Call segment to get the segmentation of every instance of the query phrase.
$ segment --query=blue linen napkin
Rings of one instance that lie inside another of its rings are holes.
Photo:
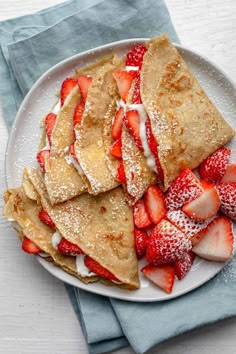
[[[0,95],[6,121],[10,129],[14,120],[15,114],[24,96],[35,82],[48,68],[62,60],[75,54],[99,45],[126,38],[145,37],[151,37],[163,32],[168,33],[172,41],[178,42],[178,38],[173,26],[165,3],[161,0],[102,0],[72,0],[37,13],[6,21],[0,23],[0,42],[1,46],[0,55]],[[160,342],[183,332],[204,324],[228,317],[236,314],[236,269],[235,260],[232,260],[224,270],[215,278],[203,286],[179,298],[163,302],[149,303],[134,303],[107,298],[83,291],[65,284],[71,302],[80,323],[91,354],[108,352],[130,344],[137,353],[143,353]]]

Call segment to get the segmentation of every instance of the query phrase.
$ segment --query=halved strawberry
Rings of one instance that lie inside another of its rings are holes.
[[[232,164],[228,165],[228,166],[224,175],[220,182],[221,183],[227,183],[236,182],[236,164]]]
[[[132,99],[132,103],[135,104],[142,104],[142,102],[140,90],[140,85],[141,81],[140,76],[140,70],[139,70],[136,75],[135,83],[134,88]]]
[[[157,266],[151,265],[147,265],[141,269],[142,273],[153,282],[158,286],[164,290],[165,292],[170,293],[172,292],[173,284],[174,286],[175,271],[174,267],[171,265],[161,265]]]
[[[220,198],[216,188],[214,184],[206,180],[202,180],[201,183],[204,189],[204,191],[196,198],[190,202],[184,205],[182,209],[191,219],[198,220],[205,220],[214,216],[217,212],[220,206]]]
[[[42,209],[41,209],[39,213],[39,217],[41,221],[42,221],[49,226],[53,228],[56,228],[55,224],[49,215],[46,210]]]
[[[145,254],[148,240],[148,236],[145,230],[139,230],[135,229],[134,232],[135,237],[136,251],[138,259],[141,259]]]
[[[157,186],[153,185],[151,185],[147,190],[144,195],[144,198],[145,208],[151,220],[154,224],[157,224],[164,217],[166,213],[165,198],[163,193]]]
[[[195,258],[195,254],[191,251],[190,251],[186,253],[183,258],[179,260],[174,262],[175,273],[178,279],[181,280],[185,277],[185,275],[189,272],[191,268]]]
[[[50,150],[42,150],[39,152],[38,153],[36,157],[38,162],[40,166],[44,173],[45,171],[45,157],[48,156],[49,156],[50,152]]]
[[[141,66],[143,61],[144,54],[146,53],[147,49],[144,45],[140,44],[137,44],[129,50],[126,56],[126,66]]]
[[[163,220],[155,226],[149,238],[146,254],[146,260],[150,263],[154,265],[158,265],[163,264],[170,263],[183,258],[184,254],[189,251],[192,247],[191,241],[189,239],[186,235],[167,220]]]
[[[224,262],[230,259],[232,255],[233,251],[234,237],[232,227],[232,223],[229,218],[223,216],[219,216],[212,221],[206,228],[194,236],[193,243],[196,244],[193,248],[192,251],[199,256],[205,259],[213,261],[220,261]]]
[[[199,173],[202,179],[206,179],[212,182],[216,183],[220,182],[226,171],[229,161],[231,150],[227,148],[224,147],[219,149],[211,155],[204,161],[201,164],[199,169]]]
[[[128,72],[124,70],[118,70],[112,73],[113,76],[116,81],[121,99],[125,102],[126,102],[127,97],[133,81],[136,75],[136,72],[134,71],[128,71]]]
[[[135,110],[131,110],[127,112],[124,118],[124,120],[125,124],[129,132],[133,137],[136,144],[142,152],[143,151],[144,151],[142,144],[142,140],[141,142],[139,127],[140,129],[140,118],[138,112]]]
[[[118,139],[114,142],[110,148],[109,152],[110,152],[111,155],[117,158],[122,158],[122,147],[121,138]]]
[[[63,106],[67,97],[70,93],[77,83],[77,80],[73,78],[69,77],[64,80],[61,87],[61,94],[60,92],[61,98],[61,106]]]
[[[151,225],[152,223],[152,222],[147,212],[145,207],[144,200],[140,199],[134,205],[133,209],[134,223],[137,228],[142,229],[147,227]]]
[[[41,252],[41,250],[35,243],[25,236],[24,235],[22,242],[22,250],[27,253],[32,254],[37,254]]]
[[[196,198],[203,192],[203,188],[200,182],[194,174],[190,169],[187,168],[181,172],[179,176],[175,179],[169,188],[166,195],[166,206],[168,210],[176,210],[180,208],[185,204],[192,201]]]
[[[69,151],[71,155],[75,160],[78,164],[79,163],[78,159],[75,153],[75,151],[74,144],[71,144],[69,148]]]
[[[66,255],[70,256],[79,254],[83,254],[83,252],[80,247],[75,244],[74,244],[70,242],[64,238],[62,238],[59,243],[57,247],[58,251],[63,254]]]
[[[94,273],[100,276],[108,279],[111,280],[115,281],[120,282],[120,280],[114,276],[111,272],[102,266],[96,261],[90,257],[89,256],[85,256],[84,263],[86,266],[88,268]]]
[[[114,119],[112,125],[112,138],[115,140],[120,138],[121,136],[123,123],[124,111],[123,107],[120,107],[118,111],[116,113],[114,117]]]
[[[224,183],[217,186],[217,189],[220,197],[221,203],[220,210],[231,219],[236,220],[236,182],[231,182],[233,183]]]
[[[85,75],[83,76],[78,77],[77,81],[78,83],[83,101],[85,102],[87,97],[89,87],[92,81],[92,77],[86,76]]]
[[[81,123],[82,117],[84,112],[85,106],[84,102],[79,102],[75,108],[74,112],[73,121],[74,126]]]
[[[48,139],[50,147],[52,143],[51,140],[51,135],[56,122],[57,116],[57,115],[51,112],[51,113],[48,114],[45,119],[45,124],[46,132]]]

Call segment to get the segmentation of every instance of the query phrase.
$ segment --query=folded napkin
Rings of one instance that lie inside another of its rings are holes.
[[[175,43],[178,39],[165,4],[162,0],[72,0],[34,14],[6,21],[0,23],[0,42],[1,46],[0,55],[0,96],[6,122],[11,127],[17,110],[24,96],[39,77],[53,65],[70,56],[88,49],[111,42],[127,38],[144,37],[151,37],[165,31]],[[231,316],[236,315],[236,264],[234,258],[220,274],[206,284],[183,296],[169,301],[150,303],[127,302],[96,295],[65,284],[68,293],[73,307],[80,323],[91,354],[110,352],[130,344],[136,353],[144,353],[155,345],[169,338],[201,325]]]

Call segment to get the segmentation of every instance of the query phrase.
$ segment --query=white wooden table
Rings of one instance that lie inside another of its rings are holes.
[[[7,222],[0,220],[0,353],[17,354],[87,354],[86,344],[79,325],[69,302],[62,283],[51,276],[31,257],[20,251],[19,243]],[[174,23],[182,43],[210,58],[230,75],[236,83],[236,0],[200,0],[196,1],[186,0],[166,0]],[[223,354],[231,354],[236,353],[236,317],[215,324],[209,325],[180,336],[162,344],[150,351],[150,354],[158,353],[167,354]],[[0,3],[0,21],[32,12],[61,2],[57,0],[10,0],[2,1]],[[5,187],[4,176],[4,153],[7,140],[7,130],[0,111],[0,192],[1,196]],[[130,347],[118,351],[122,354],[129,354],[134,353]]]

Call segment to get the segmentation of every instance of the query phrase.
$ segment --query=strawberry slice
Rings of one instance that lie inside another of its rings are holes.
[[[232,255],[233,251],[234,237],[232,229],[232,222],[226,216],[221,216],[214,219],[207,227],[207,228],[201,231],[196,235],[195,235],[193,240],[193,244],[197,244],[193,247],[192,251],[199,256],[205,259],[213,261],[220,261],[224,262],[230,259]]]
[[[86,101],[87,96],[89,87],[92,81],[92,77],[86,76],[85,75],[83,76],[78,77],[77,82],[80,89],[81,95],[84,102]]]
[[[201,164],[199,169],[199,173],[202,179],[206,179],[212,182],[216,183],[220,182],[226,171],[229,161],[231,150],[227,148],[224,147],[219,149],[211,155],[204,161]]]
[[[126,66],[137,66],[141,67],[143,60],[144,54],[146,53],[147,49],[144,45],[140,44],[137,44],[129,50],[126,56]]]
[[[112,138],[115,140],[120,138],[121,136],[123,123],[124,111],[123,107],[120,107],[118,111],[116,112],[112,125]]]
[[[126,183],[126,177],[124,167],[123,160],[121,160],[117,170],[116,180],[122,183]]]
[[[138,112],[135,110],[131,110],[127,112],[124,118],[124,121],[127,128],[129,132],[133,137],[135,142],[141,151],[144,151],[142,144],[142,140],[141,142],[139,127],[140,129],[140,118]]]
[[[140,90],[140,85],[141,81],[140,76],[140,70],[139,70],[136,75],[135,83],[134,88],[132,99],[132,103],[135,104],[142,104],[142,102]]]
[[[79,162],[75,153],[75,151],[74,144],[71,144],[69,148],[69,151],[71,155],[78,164]]]
[[[216,188],[214,184],[206,180],[202,180],[201,183],[204,189],[204,191],[196,198],[192,201],[184,205],[182,209],[191,219],[198,220],[205,220],[214,216],[217,212],[220,206],[220,198]]]
[[[118,282],[120,282],[120,280],[114,276],[111,272],[102,266],[96,261],[90,257],[89,256],[85,256],[84,263],[86,266],[88,268],[94,273],[100,276],[108,279],[111,280]]]
[[[221,183],[227,183],[236,182],[236,164],[232,164],[228,165],[228,166],[224,175],[220,182]]]
[[[141,272],[149,279],[159,287],[163,289],[166,292],[171,294],[172,290],[174,284],[175,274],[175,270],[173,266],[171,265],[161,265],[157,266],[151,265],[147,265],[141,269]]]
[[[147,247],[146,256],[146,260],[150,263],[154,265],[158,265],[163,264],[170,263],[183,258],[184,254],[189,251],[192,247],[191,241],[189,239],[186,235],[167,220],[163,220],[155,226],[151,233]]]
[[[154,155],[157,153],[158,145],[156,140],[152,132],[151,123],[150,119],[148,116],[145,123],[146,133],[146,135],[148,144],[151,151]]]
[[[64,80],[61,87],[61,94],[60,92],[61,98],[61,106],[63,106],[65,102],[66,99],[77,83],[77,80],[73,78],[69,77]]]
[[[44,173],[45,171],[45,157],[48,156],[49,156],[50,152],[50,150],[41,150],[37,155],[36,157],[38,162],[40,166],[43,171]]]
[[[196,198],[203,192],[203,188],[200,182],[194,174],[190,169],[187,168],[181,172],[179,176],[175,179],[169,188],[166,195],[166,206],[168,210],[176,210],[181,208],[185,204],[192,201]]]
[[[80,124],[82,120],[82,117],[84,112],[85,106],[84,102],[79,102],[75,108],[74,113],[73,120],[74,128],[77,124],[81,125]]]
[[[121,138],[118,139],[114,142],[110,148],[109,152],[110,152],[111,155],[117,158],[122,158],[122,145]]]
[[[56,225],[55,224],[49,215],[46,210],[42,209],[41,209],[39,213],[39,216],[40,220],[52,228],[56,228]]]
[[[22,242],[22,250],[27,253],[32,254],[37,254],[41,252],[41,250],[35,243],[25,236],[24,235]]]
[[[166,213],[165,198],[163,193],[157,186],[153,185],[151,185],[147,190],[144,195],[144,198],[145,208],[152,222],[155,224],[159,223]]]
[[[189,251],[189,252],[185,254],[183,258],[179,260],[174,262],[175,273],[178,279],[181,280],[183,279],[190,270],[194,261],[195,257],[195,254],[191,251]]]
[[[45,121],[46,132],[48,139],[50,147],[52,145],[51,138],[52,132],[56,122],[57,116],[57,115],[53,113],[50,113],[46,116]]]
[[[148,239],[148,235],[147,235],[146,231],[142,230],[139,230],[135,229],[134,232],[135,237],[136,251],[138,259],[141,259],[145,254],[147,246]]]
[[[74,244],[70,242],[64,238],[62,238],[59,243],[57,247],[58,251],[63,254],[66,255],[71,256],[79,254],[83,254],[83,252],[80,247],[75,244]]]
[[[233,183],[225,183],[218,185],[217,189],[220,197],[221,203],[220,209],[225,215],[234,220],[236,220],[236,182],[231,182]]]
[[[152,222],[147,212],[145,207],[144,200],[140,199],[135,204],[133,208],[134,223],[137,228],[142,229],[147,227],[151,225],[152,223]]]
[[[136,75],[136,72],[134,71],[129,71],[129,72],[122,70],[118,70],[112,73],[113,76],[116,81],[121,99],[125,102],[126,102],[127,97],[133,81]]]

